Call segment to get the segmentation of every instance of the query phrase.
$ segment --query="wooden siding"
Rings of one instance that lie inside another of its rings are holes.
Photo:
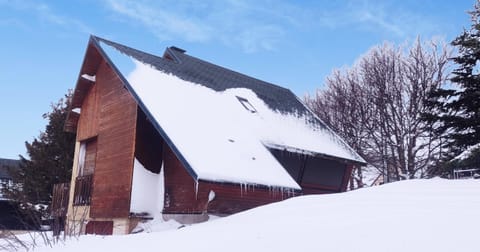
[[[94,137],[98,134],[99,120],[99,112],[100,108],[99,103],[99,97],[97,87],[99,85],[93,85],[89,90],[84,100],[83,104],[81,108],[81,112],[77,128],[77,141],[83,141],[90,138]]]
[[[112,235],[113,233],[113,221],[89,221],[86,226],[85,231],[86,234],[107,235]]]
[[[93,76],[95,75],[99,67],[102,62],[102,56],[98,50],[93,44],[91,39],[85,53],[83,64],[82,62],[81,74],[87,74]],[[88,87],[93,83],[88,80],[84,79],[83,77],[79,76],[77,84],[74,92],[74,96],[71,104],[72,108],[78,108],[82,106],[84,97],[87,93]]]
[[[189,175],[170,148],[164,146],[164,154],[165,196],[163,213],[168,214],[194,214],[198,213],[231,214],[269,203],[279,201],[297,195],[292,191],[284,191],[275,188],[257,187],[251,186],[247,187],[236,184],[201,181],[197,185],[193,178]],[[215,195],[213,200],[209,202],[209,197],[210,191],[214,191]]]
[[[199,186],[199,195],[203,196],[204,202],[208,202],[210,191],[214,192],[215,196],[213,200],[206,204],[207,212],[213,214],[232,214],[270,203],[281,201],[291,197],[300,195],[300,193],[287,189],[249,186],[242,186],[238,184],[226,184],[207,182],[201,182]]]
[[[193,178],[188,173],[170,148],[165,144],[163,149],[164,165],[164,185],[165,183],[164,213],[200,213],[203,209],[198,206],[195,191],[196,184]]]
[[[78,131],[80,140],[86,138],[97,136],[96,166],[93,181],[93,187],[90,216],[94,218],[105,218],[128,217],[129,211],[134,149],[137,105],[130,93],[125,89],[120,79],[106,63],[102,61],[96,74],[96,82],[90,93],[86,98],[82,107]]]

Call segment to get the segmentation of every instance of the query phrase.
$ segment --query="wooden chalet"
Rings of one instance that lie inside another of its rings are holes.
[[[322,122],[289,90],[221,67],[188,55],[184,50],[174,47],[167,48],[162,57],[156,56],[97,37],[91,36],[72,99],[71,109],[64,129],[77,132],[75,156],[65,231],[72,233],[125,234],[130,232],[140,220],[162,215],[164,219],[173,219],[185,223],[204,221],[211,215],[228,215],[301,194],[333,193],[345,191],[353,168],[364,164],[364,160]]]

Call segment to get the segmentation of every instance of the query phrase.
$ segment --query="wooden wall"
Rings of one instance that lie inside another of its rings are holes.
[[[310,194],[315,194],[336,193],[340,191],[345,191],[350,177],[353,165],[346,165],[340,187],[332,187],[315,185],[309,186],[302,183],[302,191],[284,191],[278,188],[258,187],[227,183],[219,183],[204,181],[200,181],[197,185],[194,179],[188,174],[186,170],[168,146],[164,145],[163,149],[164,151],[165,197],[164,214],[190,214],[201,213],[224,214],[232,214],[266,204],[283,200],[294,196]],[[209,198],[210,190],[214,192],[215,196],[213,200],[209,202]]]
[[[87,96],[85,98],[82,106],[77,128],[77,141],[82,141],[94,137],[98,135],[100,105],[99,104],[99,97],[97,89],[97,85],[92,84],[92,86],[88,92]]]
[[[248,187],[237,184],[217,183],[204,181],[200,181],[197,185],[193,178],[191,177],[172,151],[166,146],[164,146],[164,155],[165,195],[164,214],[193,214],[198,213],[231,214],[269,203],[276,202],[297,195],[292,191],[281,191],[275,188],[271,188],[248,186]],[[215,193],[214,199],[210,202],[208,201],[211,190]]]
[[[91,88],[83,103],[77,130],[77,142],[97,136],[97,149],[95,171],[93,179],[93,188],[90,214],[91,218],[104,218],[129,217],[130,197],[133,164],[136,126],[137,105],[130,93],[125,89],[121,81],[108,64],[104,60],[99,66],[96,75],[96,82]]]
[[[86,225],[85,230],[85,234],[105,235],[112,235],[113,233],[113,221],[89,221]]]
[[[215,197],[207,206],[207,212],[214,214],[232,214],[270,203],[277,202],[291,197],[300,195],[300,192],[291,191],[287,191],[277,188],[272,188],[249,186],[241,186],[237,184],[225,184],[206,182],[201,182],[199,188],[199,193],[207,199],[211,190],[215,193]]]
[[[203,209],[198,206],[195,191],[196,184],[193,178],[188,173],[170,148],[165,144],[163,148],[164,166],[164,181],[165,185],[164,208],[164,213],[201,213]]]

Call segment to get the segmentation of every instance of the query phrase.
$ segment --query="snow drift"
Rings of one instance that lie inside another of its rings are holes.
[[[160,250],[191,251],[355,251],[478,251],[478,235],[480,204],[480,180],[455,180],[432,179],[406,181],[339,194],[308,196],[294,198],[202,224],[160,232],[144,233],[132,235],[104,237],[98,236],[83,236],[52,248],[41,248],[37,251],[112,251],[156,251]]]

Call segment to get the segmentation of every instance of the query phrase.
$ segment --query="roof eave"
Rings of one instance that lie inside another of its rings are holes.
[[[269,185],[257,183],[251,183],[250,185],[256,188],[270,190],[268,189],[277,188],[283,188],[288,189],[292,191],[292,193],[296,193],[300,194],[302,191],[302,189],[300,185],[298,185],[298,188],[291,187],[287,186],[273,185]],[[225,181],[219,181],[204,179],[199,179],[198,182],[210,183],[215,184],[227,185],[236,186],[242,186],[246,183],[235,182]]]
[[[339,161],[339,162],[352,164],[360,166],[365,166],[368,164],[365,162],[363,162],[359,160],[350,159],[342,157],[326,154],[308,150],[305,150],[294,147],[282,145],[271,143],[263,143],[265,147],[280,150],[288,151],[298,153],[315,157],[321,157],[327,159]]]
[[[102,58],[98,50],[94,45],[94,36],[91,35],[84,56],[83,63],[78,75],[74,91],[73,92],[66,120],[64,126],[64,130],[68,132],[75,132],[77,127],[79,117],[78,113],[73,111],[72,109],[81,108],[84,99],[88,93],[90,87],[95,83],[82,77],[83,74],[87,74],[91,76],[95,75],[101,62]]]

